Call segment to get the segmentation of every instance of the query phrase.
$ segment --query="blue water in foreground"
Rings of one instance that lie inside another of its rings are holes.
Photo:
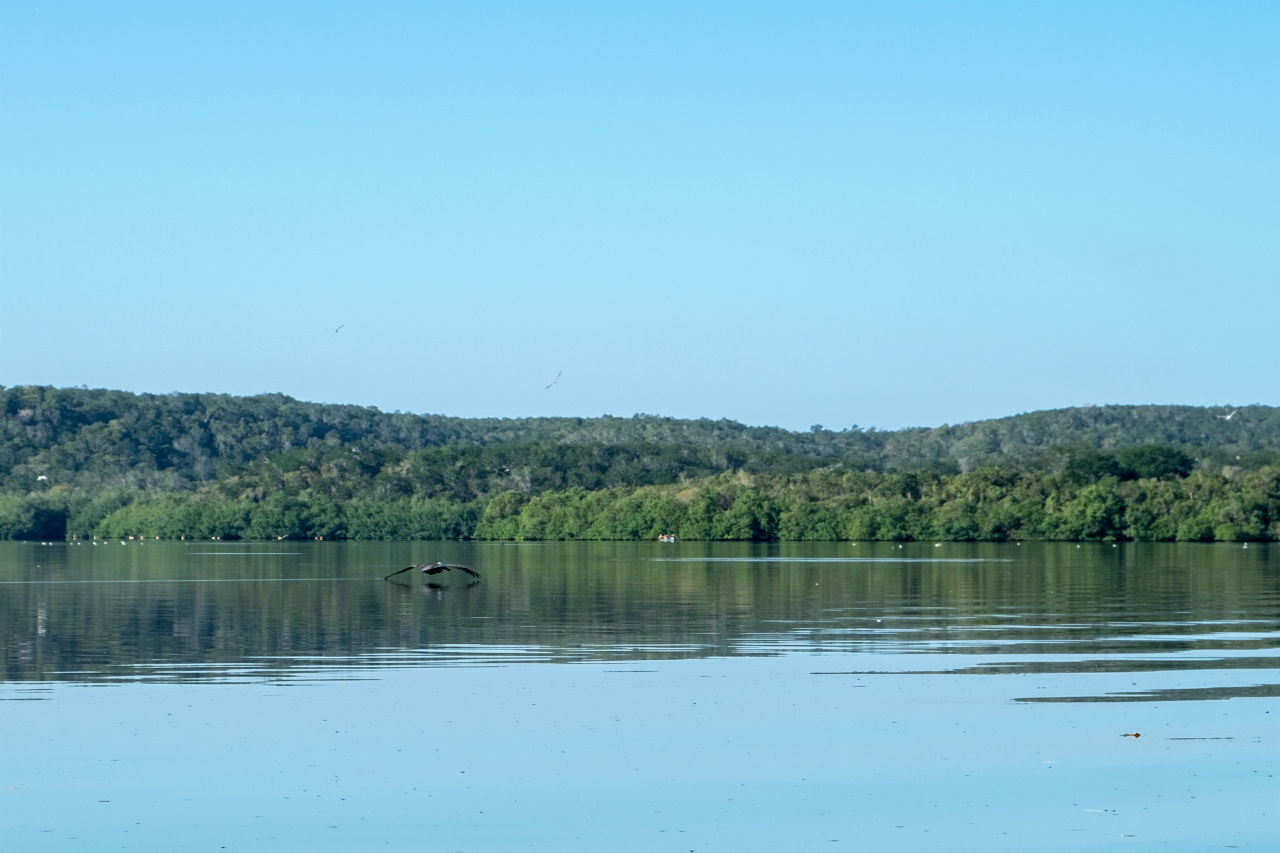
[[[1274,850],[1280,828],[1280,564],[1269,549],[1216,546],[915,546],[582,545],[113,543],[109,546],[0,545],[0,613],[5,669],[0,688],[0,837],[11,850],[600,850],[671,851],[886,850]],[[416,573],[380,579],[408,561],[466,561],[484,574],[479,584],[448,576],[430,586]]]

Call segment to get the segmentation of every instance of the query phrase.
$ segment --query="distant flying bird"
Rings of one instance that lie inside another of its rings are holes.
[[[414,564],[387,575],[384,580],[396,575],[412,570],[417,569],[423,573],[431,575],[438,574],[445,571],[458,570],[479,579],[480,575],[475,571],[467,566],[459,564],[449,564],[441,562],[437,562],[433,564]]]
[[[1238,413],[1238,410],[1232,410],[1229,414],[1225,415],[1220,415],[1219,417],[1227,421],[1230,421],[1234,415]]]
[[[345,326],[345,322],[332,329],[335,334],[339,332]]]
[[[545,390],[549,390],[553,385],[557,384],[562,374],[562,371],[559,371],[556,376],[550,383],[545,386]]]

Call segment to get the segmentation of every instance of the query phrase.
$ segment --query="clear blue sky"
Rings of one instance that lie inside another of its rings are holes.
[[[65,2],[2,0],[0,17],[0,381],[145,391],[282,392],[300,399],[464,416],[648,414],[720,418],[795,429],[939,425],[1087,403],[1280,404],[1280,2],[584,2]]]

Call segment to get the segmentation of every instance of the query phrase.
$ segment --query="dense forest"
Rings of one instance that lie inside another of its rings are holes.
[[[239,397],[210,394],[137,395],[118,391],[26,386],[0,389],[0,538],[56,539],[101,537],[401,539],[639,539],[668,534],[687,539],[804,540],[1280,540],[1280,409],[1269,407],[1101,406],[1037,412],[966,424],[899,430],[751,427],[726,420],[684,420],[646,415],[629,417],[469,419],[300,402],[282,395]]]

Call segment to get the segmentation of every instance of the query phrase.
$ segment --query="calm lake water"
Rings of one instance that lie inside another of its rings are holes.
[[[430,850],[434,851],[1147,850],[1276,849],[1280,824],[1280,550],[1256,545],[822,545],[113,542],[102,545],[0,543],[0,731],[0,839],[12,850]],[[483,580],[452,574],[382,576],[409,563],[439,560],[474,565]]]

